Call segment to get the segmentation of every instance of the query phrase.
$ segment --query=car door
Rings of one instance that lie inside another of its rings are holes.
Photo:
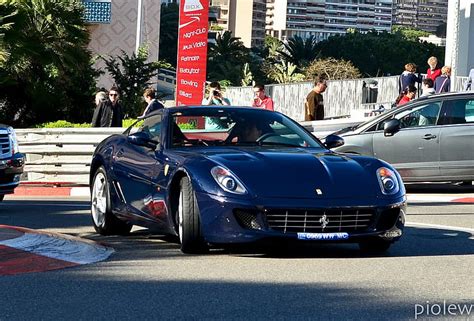
[[[163,163],[160,157],[160,145],[155,149],[150,147],[142,146],[133,143],[128,139],[123,145],[119,146],[114,155],[114,172],[117,179],[117,186],[123,202],[127,205],[127,214],[132,219],[136,219],[148,221],[161,221],[162,217],[156,213],[156,194],[157,190],[156,181],[158,176],[163,169]],[[162,115],[160,114],[147,118],[137,131],[144,132],[152,139],[161,142],[161,127]]]
[[[441,101],[417,105],[412,108],[403,110],[397,113],[393,117],[400,120],[400,131],[391,136],[385,136],[382,130],[377,131],[374,135],[373,142],[374,156],[384,160],[395,166],[400,173],[406,180],[415,181],[421,181],[440,176],[439,164],[440,158],[440,153],[439,136],[440,128],[437,124],[441,107]],[[381,126],[377,129],[382,129],[382,123]]]
[[[470,181],[474,180],[474,98],[466,98],[462,99],[448,100],[444,102],[440,120],[441,125],[440,142],[440,148],[441,152],[440,159],[440,166],[441,176],[448,180],[455,180]]]

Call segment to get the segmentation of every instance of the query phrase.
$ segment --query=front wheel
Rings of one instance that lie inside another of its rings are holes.
[[[93,180],[91,198],[91,210],[93,225],[96,232],[102,235],[124,235],[130,232],[132,225],[126,222],[122,221],[112,214],[111,209],[111,203],[109,186],[105,169],[102,165],[96,172]]]
[[[371,240],[367,240],[360,242],[359,243],[359,247],[362,252],[373,253],[383,253],[387,251],[393,243],[391,241],[387,241],[380,239],[369,239]]]
[[[178,233],[181,245],[181,250],[183,253],[194,254],[207,252],[208,248],[201,233],[200,215],[196,198],[190,181],[188,177],[183,177],[180,182],[180,188],[177,213]]]

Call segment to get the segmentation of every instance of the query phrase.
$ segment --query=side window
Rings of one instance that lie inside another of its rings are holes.
[[[434,102],[428,104],[419,106],[414,108],[410,110],[405,111],[396,115],[395,118],[399,119],[401,128],[412,128],[417,127],[432,126],[437,124],[438,122],[439,115],[441,103],[439,102]]]
[[[470,123],[474,122],[474,100],[462,99],[457,100],[450,100],[445,102],[443,107],[444,107],[443,115],[441,120],[442,124],[459,124]]]
[[[158,141],[161,141],[161,135],[162,115],[160,114],[150,117],[145,119],[143,123],[138,130],[138,132],[143,132],[147,133],[150,137],[151,138]]]

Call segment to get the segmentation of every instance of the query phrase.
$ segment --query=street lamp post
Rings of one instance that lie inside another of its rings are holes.
[[[141,42],[141,38],[142,20],[142,0],[138,0],[137,17],[137,24],[136,39],[135,52],[137,56]]]

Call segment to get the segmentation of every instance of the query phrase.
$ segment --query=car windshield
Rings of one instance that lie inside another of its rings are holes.
[[[226,108],[207,107],[203,108],[190,108],[171,113],[171,147],[211,146],[266,146],[279,147],[324,148],[322,144],[313,136],[287,117],[280,114],[257,109],[224,107]]]

